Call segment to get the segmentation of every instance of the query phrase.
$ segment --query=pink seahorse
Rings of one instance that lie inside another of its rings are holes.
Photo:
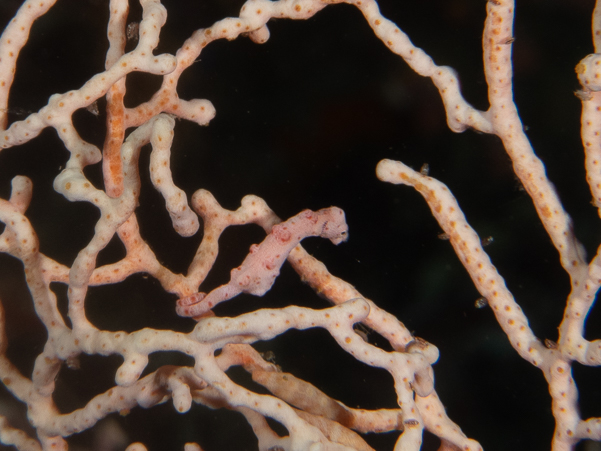
[[[319,236],[329,239],[336,245],[348,239],[348,228],[343,210],[336,207],[331,207],[315,211],[305,210],[284,222],[273,226],[272,230],[260,244],[253,244],[248,255],[240,266],[232,270],[230,281],[207,294],[201,292],[181,298],[177,302],[176,311],[179,316],[196,317],[205,314],[216,305],[233,297],[243,292],[262,297],[272,286],[280,272],[281,267],[291,250],[303,239],[309,236]]]

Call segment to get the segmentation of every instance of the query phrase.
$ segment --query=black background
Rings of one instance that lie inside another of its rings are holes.
[[[337,247],[315,237],[302,243],[334,273],[404,322],[411,331],[438,346],[442,355],[434,367],[437,390],[451,419],[487,450],[549,450],[554,425],[546,383],[540,371],[518,358],[489,310],[474,308],[479,295],[447,242],[438,238],[440,230],[420,195],[409,188],[377,182],[374,168],[381,158],[399,159],[417,169],[428,162],[431,175],[449,185],[477,233],[495,240],[486,248],[539,338],[555,340],[570,284],[529,200],[512,173],[511,164],[497,138],[468,131],[459,135],[449,131],[439,95],[429,80],[415,74],[374,36],[359,11],[350,5],[328,6],[309,21],[270,21],[271,40],[260,46],[245,38],[211,43],[181,79],[177,92],[183,98],[208,98],[218,111],[208,128],[178,120],[171,159],[174,181],[190,195],[198,188],[209,189],[223,206],[234,210],[246,193],[260,195],[280,217],[287,218],[304,209],[337,205],[346,211],[351,240]],[[575,223],[575,230],[592,258],[599,243],[598,220],[585,180],[579,129],[580,102],[572,93],[579,88],[573,67],[593,50],[589,34],[593,0],[517,1],[514,56],[515,99],[528,135]],[[60,0],[56,6],[34,25],[31,39],[20,56],[10,102],[11,111],[38,111],[53,93],[76,89],[104,67],[108,2],[97,0]],[[8,198],[12,176],[27,175],[34,181],[34,197],[27,214],[36,229],[43,253],[68,266],[89,240],[99,213],[89,205],[68,202],[52,190],[52,182],[69,156],[53,130],[48,130],[26,146],[0,151],[0,197]],[[450,65],[458,71],[465,99],[482,110],[488,107],[482,65],[481,36],[486,4],[485,0],[381,0],[380,9],[441,65]],[[125,417],[113,415],[94,429],[70,438],[71,449],[125,449],[124,443],[112,448],[102,442],[102,436],[146,443],[150,450],[181,449],[186,441],[196,441],[206,450],[256,450],[256,440],[242,415],[195,406],[182,416],[168,403],[147,411],[138,407]],[[351,406],[371,409],[396,406],[392,378],[384,371],[366,367],[342,352],[324,330],[288,333],[256,348],[274,351],[277,364]],[[192,322],[174,315],[174,296],[164,293],[156,281],[139,274],[118,285],[89,289],[87,316],[98,328],[130,331],[145,327],[191,330]],[[28,377],[45,340],[45,331],[34,314],[19,260],[0,254],[0,297],[7,312],[10,358]],[[165,266],[184,273],[202,237],[181,238],[173,231],[163,201],[149,184],[147,151],[142,153],[141,170],[144,183],[138,211],[142,233]],[[164,1],[169,13],[157,53],[173,53],[192,32],[226,16],[236,16],[243,1]],[[81,370],[62,369],[54,398],[62,411],[69,412],[110,387],[121,357],[81,356]],[[293,304],[319,308],[327,306],[286,265],[272,290],[262,298],[243,295],[218,308],[221,315]],[[202,287],[203,292],[228,281],[230,269],[242,261],[250,245],[265,236],[257,226],[234,227],[222,236],[220,258]],[[601,416],[600,369],[573,365],[581,396],[582,417]],[[102,99],[100,118],[79,110],[73,121],[82,137],[102,148],[105,130]],[[148,99],[161,83],[155,75],[128,75],[127,107]],[[24,408],[2,388],[0,408],[15,426],[25,427]],[[149,371],[164,363],[191,364],[190,360],[171,352],[152,356]],[[398,433],[366,436],[375,449],[392,450]],[[21,1],[0,1],[0,24],[7,23]],[[100,264],[116,261],[124,252],[116,242],[100,254]],[[594,308],[587,324],[587,339],[599,338],[599,314]],[[101,187],[100,167],[87,167],[88,178]],[[66,310],[66,286],[54,284],[62,310]],[[424,450],[437,450],[437,440],[426,435]],[[131,20],[140,20],[140,6],[131,5]],[[242,371],[232,371],[233,379],[248,384]]]

